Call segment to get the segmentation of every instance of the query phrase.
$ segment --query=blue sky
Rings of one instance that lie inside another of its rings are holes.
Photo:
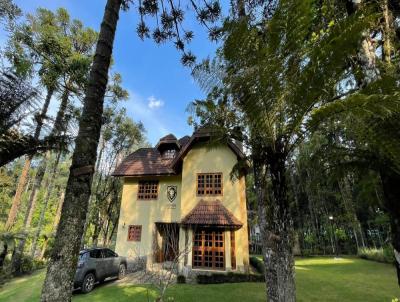
[[[203,98],[204,94],[190,76],[190,70],[180,64],[180,54],[171,43],[159,46],[150,40],[141,41],[136,34],[137,17],[136,11],[132,8],[130,12],[121,12],[120,21],[118,25],[113,55],[115,63],[114,70],[122,74],[124,87],[130,92],[130,99],[123,104],[129,115],[136,121],[142,121],[147,131],[147,136],[150,143],[155,144],[161,136],[172,132],[179,137],[187,134],[191,134],[192,130],[187,123],[188,114],[186,110],[189,102],[197,98]],[[72,18],[80,19],[87,26],[99,30],[106,0],[15,0],[16,4],[25,12],[34,12],[36,8],[43,7],[54,10],[61,6],[67,8]],[[198,58],[204,58],[213,55],[216,45],[208,40],[205,31],[191,15],[187,13],[186,27],[192,28],[195,33],[195,38],[192,42],[190,48]],[[3,36],[0,41],[5,41]]]

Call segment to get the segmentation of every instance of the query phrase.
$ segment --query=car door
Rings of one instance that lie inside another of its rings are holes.
[[[108,249],[104,249],[103,252],[104,255],[106,260],[106,264],[107,268],[108,276],[117,276],[119,271],[119,257],[112,251]]]
[[[100,249],[95,249],[90,251],[90,257],[94,262],[95,266],[96,276],[98,280],[101,280],[107,277],[106,274],[106,264],[104,260],[102,250]]]

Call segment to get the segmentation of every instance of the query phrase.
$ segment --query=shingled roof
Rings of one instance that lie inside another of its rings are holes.
[[[223,206],[221,202],[217,200],[211,201],[207,201],[201,200],[194,208],[189,214],[182,219],[181,224],[186,225],[199,225],[213,227],[221,227],[228,228],[237,229],[241,228],[243,224],[227,209]]]
[[[214,135],[213,131],[206,128],[200,128],[195,131],[191,137],[188,137],[187,142],[183,145],[182,146],[179,153],[178,154],[174,159],[171,164],[172,168],[175,168],[179,163],[186,155],[192,147],[195,144],[200,141],[208,140]],[[235,153],[238,158],[243,159],[245,158],[245,156],[238,144],[232,141],[233,140],[228,140],[227,143],[228,147]]]
[[[174,170],[170,166],[172,159],[167,159],[163,158],[158,150],[154,148],[141,148],[136,151],[123,160],[123,161],[115,170],[113,174],[115,176],[135,176],[158,175],[168,175],[175,174]]]
[[[180,146],[180,144],[176,137],[172,134],[168,134],[160,139],[156,146],[157,150],[160,146],[167,145],[176,145],[176,146],[179,150]]]
[[[178,140],[173,134],[169,134],[160,139],[155,148],[142,148],[127,156],[122,162],[114,171],[113,176],[135,176],[139,177],[144,176],[154,176],[171,175],[176,174],[179,169],[179,165],[188,152],[194,144],[205,139],[209,139],[212,133],[203,128],[199,130],[196,130],[192,136],[184,136]],[[163,158],[161,154],[163,150],[168,149],[167,145],[173,145],[177,153],[174,159]],[[228,145],[233,152],[240,158],[245,158],[239,146],[229,140]]]

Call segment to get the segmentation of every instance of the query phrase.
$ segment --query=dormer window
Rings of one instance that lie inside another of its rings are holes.
[[[160,153],[162,159],[174,159],[177,153],[180,149],[180,145],[177,139],[174,135],[170,134],[160,139],[156,147]]]
[[[170,150],[165,150],[163,153],[162,157],[165,159],[172,159],[174,158],[176,154],[176,150],[174,149],[168,149]]]

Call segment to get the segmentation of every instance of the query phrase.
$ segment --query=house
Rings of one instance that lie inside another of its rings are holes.
[[[185,274],[198,271],[247,271],[249,262],[245,180],[244,176],[232,182],[230,174],[237,161],[244,157],[239,144],[230,141],[225,144],[210,144],[210,132],[203,128],[194,132],[191,137],[187,136],[177,139],[172,133],[162,138],[154,148],[142,148],[129,155],[116,169],[113,176],[123,177],[123,189],[116,243],[116,253],[130,258],[145,257],[148,265],[159,262],[171,261],[181,255],[179,259],[179,269]]]

